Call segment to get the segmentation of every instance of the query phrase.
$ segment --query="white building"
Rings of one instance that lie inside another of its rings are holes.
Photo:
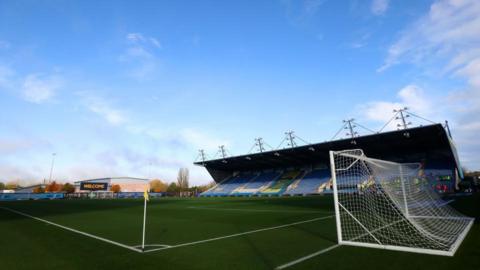
[[[35,185],[24,187],[19,188],[15,190],[15,193],[33,193],[33,191],[37,188],[41,188],[45,189],[46,185],[44,184],[37,184]]]
[[[75,192],[89,192],[96,191],[101,192],[110,191],[113,185],[120,185],[120,192],[143,192],[147,189],[149,189],[149,180],[147,179],[128,177],[112,177],[108,178],[88,179],[74,182],[75,188]]]

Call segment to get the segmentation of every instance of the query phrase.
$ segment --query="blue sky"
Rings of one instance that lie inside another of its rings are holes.
[[[302,138],[310,142],[328,141],[342,124],[342,120],[353,117],[362,124],[377,131],[392,116],[392,109],[407,106],[414,112],[435,121],[449,120],[464,164],[471,169],[480,169],[479,143],[476,135],[480,128],[480,4],[476,1],[459,0],[417,1],[374,0],[370,1],[287,1],[63,1],[4,1],[0,2],[0,144],[0,181],[20,180],[27,183],[48,177],[52,153],[57,153],[53,178],[69,181],[87,177],[120,176],[155,177],[174,182],[177,169],[183,165],[191,169],[192,183],[201,184],[211,180],[205,171],[192,165],[198,149],[204,148],[212,157],[220,144],[225,144],[232,154],[245,154],[253,144],[253,138],[260,136],[273,146],[277,146],[286,130],[293,129]],[[415,126],[426,123],[414,119]],[[369,132],[359,129],[361,135]]]

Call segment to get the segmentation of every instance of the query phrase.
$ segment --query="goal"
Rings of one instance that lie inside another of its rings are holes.
[[[330,152],[330,160],[334,195],[337,231],[337,235],[339,244],[413,252],[438,255],[453,256],[468,232],[473,223],[473,219],[462,215],[442,200],[437,193],[432,190],[427,180],[421,177],[420,171],[420,164],[416,163],[403,164],[375,159],[366,157],[361,149]]]

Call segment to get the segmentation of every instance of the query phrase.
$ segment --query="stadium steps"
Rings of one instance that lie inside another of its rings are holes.
[[[295,188],[292,188],[285,192],[286,195],[301,195],[316,194],[324,192],[328,190],[329,191],[328,187],[329,187],[328,183],[330,180],[330,171],[327,169],[322,169],[320,170],[314,170],[310,172],[305,174],[302,179],[298,182]]]
[[[286,192],[290,192],[289,191],[294,189],[297,188],[297,187],[300,182],[305,176],[309,171],[303,171],[300,177],[297,177],[296,180],[292,181],[294,182],[292,183],[287,187]]]
[[[222,182],[212,189],[207,192],[202,193],[201,196],[226,196],[231,195],[232,192],[238,187],[243,185],[250,180],[256,176],[254,175],[236,175]]]
[[[279,177],[280,177],[282,173],[274,172],[268,172],[266,173],[262,173],[260,174],[256,177],[252,179],[247,183],[240,189],[237,189],[235,195],[253,195],[258,194],[259,191],[269,186],[273,180],[275,180]]]
[[[228,181],[229,180],[233,177],[235,176],[229,176],[225,178],[219,183],[217,183],[217,184],[206,191],[202,193],[204,194],[208,193],[216,189],[221,185]]]
[[[279,179],[275,181],[267,188],[261,191],[262,196],[263,195],[278,195],[283,193],[292,183],[295,179],[295,178],[301,174],[301,171],[290,171],[292,172],[287,172],[282,175]]]
[[[332,193],[333,191],[330,187],[332,186],[332,182],[331,178],[321,184],[318,188],[317,191],[319,193]]]
[[[262,175],[259,173],[256,175],[247,182],[241,186],[235,189],[231,194],[234,195],[248,195],[249,193],[253,193],[257,191],[257,189],[249,189],[245,187],[251,182],[257,181],[255,180]]]

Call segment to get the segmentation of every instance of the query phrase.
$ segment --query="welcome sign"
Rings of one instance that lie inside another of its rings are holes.
[[[82,182],[80,185],[80,190],[97,191],[104,190],[104,191],[108,190],[108,183],[102,183],[86,182]]]

